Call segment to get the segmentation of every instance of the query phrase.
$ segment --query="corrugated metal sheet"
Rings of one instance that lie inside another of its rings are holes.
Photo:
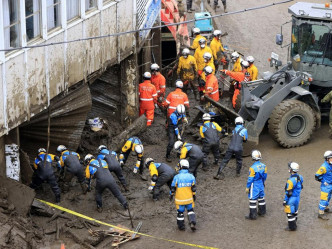
[[[76,150],[80,143],[82,133],[87,117],[87,113],[90,111],[92,103],[89,86],[84,83],[79,83],[68,89],[67,95],[61,94],[51,100],[51,116],[50,143],[51,141],[50,149],[50,153],[55,153],[56,148],[59,144],[63,144],[72,150]],[[21,148],[30,155],[30,161],[36,155],[38,148],[47,146],[48,111],[46,110],[33,117],[29,122],[23,123],[20,127]]]
[[[147,13],[146,12],[146,7],[151,0],[137,0],[137,28],[141,28],[141,27],[144,22],[146,18]]]

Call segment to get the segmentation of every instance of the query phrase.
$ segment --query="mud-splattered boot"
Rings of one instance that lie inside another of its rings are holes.
[[[258,215],[262,217],[264,217],[266,213],[266,205],[265,200],[263,197],[262,199],[258,199]]]
[[[257,205],[256,200],[249,200],[249,215],[244,217],[247,219],[252,220],[256,220],[257,218]]]
[[[178,212],[177,217],[177,223],[179,230],[185,230],[184,215],[182,212]]]
[[[318,217],[319,218],[323,220],[329,220],[329,218],[324,211],[325,210],[319,210]]]

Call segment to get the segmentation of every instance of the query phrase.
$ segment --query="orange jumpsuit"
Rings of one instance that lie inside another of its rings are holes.
[[[182,104],[189,108],[189,102],[187,94],[186,94],[179,88],[178,88],[174,91],[169,93],[169,94],[166,99],[166,105],[168,105],[167,117],[168,117],[175,111],[177,106],[180,104]]]
[[[206,76],[206,77],[205,93],[204,94],[212,99],[216,101],[219,101],[219,86],[217,78],[214,74],[210,74]]]
[[[147,126],[151,125],[154,118],[154,110],[155,108],[154,103],[156,103],[157,99],[157,93],[156,89],[154,85],[152,85],[150,80],[145,80],[143,83],[139,84],[139,91],[140,105],[139,116],[146,114],[147,120]]]
[[[232,100],[233,107],[234,109],[236,105],[236,101],[237,97],[240,93],[241,86],[241,82],[245,81],[246,82],[250,81],[250,73],[248,78],[247,74],[247,70],[245,69],[240,72],[234,72],[226,70],[225,73],[236,81],[238,82],[234,85],[234,92]]]

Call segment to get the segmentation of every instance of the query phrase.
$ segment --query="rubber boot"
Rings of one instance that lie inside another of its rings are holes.
[[[81,189],[82,187],[83,194],[86,194],[88,190],[88,188],[86,184],[84,183],[80,183]]]
[[[55,198],[55,202],[58,203],[60,202],[60,195],[57,195]]]
[[[179,212],[178,211],[177,218],[177,223],[179,230],[185,230],[184,215],[183,213]]]
[[[190,225],[191,230],[194,231],[196,230],[196,218],[193,208],[192,210],[188,210],[188,218]]]
[[[166,154],[166,161],[168,162],[172,162],[171,157],[170,159],[170,154]]]
[[[332,210],[329,208],[325,208],[324,212],[327,213],[332,213]]]
[[[103,210],[102,206],[97,205],[97,210],[100,214]]]
[[[288,216],[288,228],[284,229],[287,231],[295,231],[297,229],[296,218],[293,214],[287,214],[291,216]]]
[[[257,208],[250,208],[249,211],[249,215],[244,217],[247,219],[252,220],[256,220],[257,218]]]
[[[221,170],[219,168],[217,175],[215,176],[214,177],[215,180],[223,180],[225,177]]]
[[[262,199],[258,199],[258,215],[263,217],[264,215],[265,217],[266,211],[266,207],[265,200],[264,198]]]
[[[219,160],[217,159],[215,159],[213,164],[216,165],[218,165]]]
[[[329,220],[329,216],[328,218],[327,216],[324,211],[325,210],[319,210],[318,217],[319,218],[325,220]]]

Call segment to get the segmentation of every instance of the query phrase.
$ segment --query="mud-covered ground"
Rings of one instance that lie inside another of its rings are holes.
[[[263,131],[258,148],[262,153],[264,162],[268,168],[268,178],[266,182],[266,193],[267,215],[255,221],[248,221],[244,217],[248,212],[248,199],[245,191],[248,169],[252,162],[250,157],[245,157],[240,178],[235,177],[235,159],[231,160],[224,172],[226,176],[221,182],[213,179],[218,167],[211,164],[208,172],[198,171],[197,184],[197,198],[195,210],[197,217],[197,231],[193,233],[187,225],[186,231],[178,231],[176,224],[176,211],[174,203],[169,201],[168,196],[169,190],[165,185],[159,201],[154,202],[148,191],[150,180],[144,181],[137,175],[132,174],[135,157],[130,156],[125,169],[125,176],[129,183],[130,192],[124,194],[128,200],[133,217],[135,227],[139,221],[143,222],[140,232],[158,237],[200,245],[221,248],[330,248],[332,241],[331,235],[332,229],[332,215],[330,221],[322,221],[317,218],[317,212],[320,195],[320,184],[314,180],[314,174],[323,161],[323,154],[325,150],[332,149],[332,140],[328,138],[328,129],[327,120],[323,120],[321,128],[315,132],[310,143],[299,148],[285,149],[280,147],[272,140],[267,131]],[[241,14],[226,16],[217,20],[217,26],[229,34],[224,40],[224,44],[247,55],[253,55],[256,59],[256,64],[261,72],[269,69],[267,59],[273,50],[286,58],[287,48],[281,49],[274,45],[275,36],[280,30],[280,25],[291,19],[286,9],[291,3]],[[103,213],[97,213],[93,190],[85,196],[80,194],[80,185],[74,185],[70,193],[63,195],[60,205],[105,222],[113,224],[122,224],[130,227],[130,222],[127,214],[108,190],[103,195],[104,207]],[[287,165],[288,161],[297,161],[300,165],[300,173],[304,178],[304,186],[298,220],[298,232],[286,232],[287,219],[282,206],[285,182],[289,175]],[[146,131],[139,135],[142,139],[145,149],[145,156],[152,157],[158,162],[164,162],[167,143],[167,137],[165,127],[165,118],[161,115],[156,115],[155,123]],[[138,240],[121,245],[122,248],[189,248],[185,245],[143,236]],[[60,241],[64,241],[68,248],[83,248],[62,234],[59,241],[55,241],[55,234],[45,236],[44,242],[39,244],[37,248],[59,248]],[[272,0],[242,0],[232,1],[228,0],[228,10],[231,11],[276,2]],[[44,229],[56,226],[54,221],[47,223],[48,219],[32,216],[34,222]],[[44,192],[38,192],[38,197],[53,202],[53,196],[47,185]],[[78,229],[72,228],[82,239],[89,236],[86,228]],[[285,26],[284,31],[284,38],[286,43],[290,27]],[[186,137],[189,141],[199,144],[188,133]],[[174,152],[173,161],[170,165],[174,167],[177,162]],[[194,117],[196,111],[192,108],[190,118]],[[191,107],[195,102],[190,93]],[[60,218],[60,223],[65,224],[66,220]],[[106,226],[96,229],[108,229]],[[89,143],[92,150],[94,143]],[[97,248],[110,248],[108,247],[97,246]],[[318,3],[324,1],[312,0]],[[146,168],[144,173],[148,175]]]

